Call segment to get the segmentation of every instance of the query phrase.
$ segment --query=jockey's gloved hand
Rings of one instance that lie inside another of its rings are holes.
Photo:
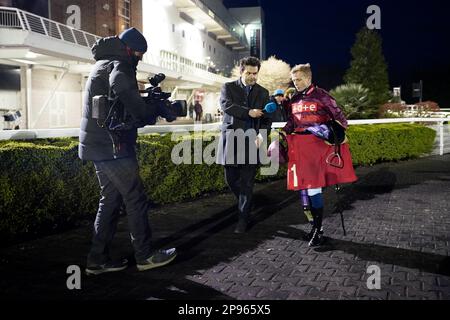
[[[329,129],[325,124],[321,124],[321,125],[316,124],[316,125],[309,127],[305,130],[310,132],[320,138],[325,140],[328,139],[329,135]]]

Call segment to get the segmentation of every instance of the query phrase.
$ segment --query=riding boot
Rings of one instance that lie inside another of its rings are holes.
[[[314,247],[322,245],[324,241],[323,234],[322,222],[323,218],[323,208],[311,208],[314,220],[313,223],[313,227],[310,233],[311,237],[309,243],[309,247]]]

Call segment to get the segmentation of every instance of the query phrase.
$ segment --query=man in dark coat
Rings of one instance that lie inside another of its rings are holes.
[[[135,148],[137,136],[137,128],[154,123],[159,114],[157,107],[147,105],[140,96],[136,76],[136,68],[143,55],[147,50],[147,43],[143,35],[134,28],[126,30],[118,36],[99,39],[92,49],[96,62],[87,82],[83,105],[83,111],[80,132],[79,157],[83,160],[93,161],[101,190],[98,212],[95,221],[91,249],[88,256],[86,272],[90,275],[123,270],[127,267],[127,260],[113,261],[109,254],[109,248],[117,226],[120,206],[125,203],[131,239],[134,248],[137,267],[141,271],[165,265],[175,258],[177,252],[174,248],[167,250],[154,250],[151,246],[151,231],[148,219],[149,203],[140,177]],[[102,96],[115,96],[128,115],[128,128],[120,131],[109,130],[108,126],[93,117],[93,97]]]
[[[259,160],[256,149],[260,147],[267,138],[267,134],[260,134],[262,129],[269,131],[271,126],[271,120],[263,113],[263,108],[269,101],[269,94],[267,90],[256,83],[261,65],[259,59],[252,57],[241,59],[240,66],[241,76],[239,80],[227,83],[222,87],[220,100],[221,108],[224,114],[217,156],[217,163],[223,165],[225,170],[225,177],[227,184],[238,200],[239,218],[235,233],[244,233],[247,229],[250,215],[254,182]]]

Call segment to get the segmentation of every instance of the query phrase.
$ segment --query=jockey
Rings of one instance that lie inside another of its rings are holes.
[[[287,101],[288,120],[282,131],[286,136],[288,143],[288,190],[299,191],[304,212],[313,227],[310,232],[305,238],[311,247],[323,244],[323,230],[322,225],[324,202],[321,188],[344,183],[350,183],[357,180],[352,164],[351,156],[347,140],[340,141],[336,144],[333,138],[335,130],[330,130],[337,125],[344,134],[348,124],[346,118],[334,99],[329,93],[313,84],[310,64],[296,65],[291,71],[291,78],[297,90],[291,99]],[[331,120],[336,125],[330,126]]]

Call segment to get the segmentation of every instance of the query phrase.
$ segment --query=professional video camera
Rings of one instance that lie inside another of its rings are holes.
[[[145,90],[139,92],[147,95],[142,97],[149,108],[157,109],[152,119],[146,119],[146,124],[154,125],[159,117],[165,118],[169,122],[175,121],[177,117],[182,117],[187,115],[187,104],[185,100],[181,100],[169,101],[171,94],[162,91],[159,85],[165,78],[164,74],[160,73],[149,79],[151,86]],[[134,127],[131,117],[117,97],[112,97],[104,95],[93,97],[92,117],[97,120],[98,125],[106,128],[111,131],[120,131],[129,130]]]
[[[178,117],[185,117],[187,114],[187,104],[185,100],[178,100],[170,101],[169,99],[171,95],[170,93],[163,92],[159,84],[165,79],[165,75],[162,73],[160,73],[148,78],[149,82],[151,86],[145,90],[140,91],[140,92],[148,95],[142,98],[147,104],[157,106],[157,116],[160,116],[166,119],[167,122],[172,122]],[[154,120],[156,123],[156,118]]]

